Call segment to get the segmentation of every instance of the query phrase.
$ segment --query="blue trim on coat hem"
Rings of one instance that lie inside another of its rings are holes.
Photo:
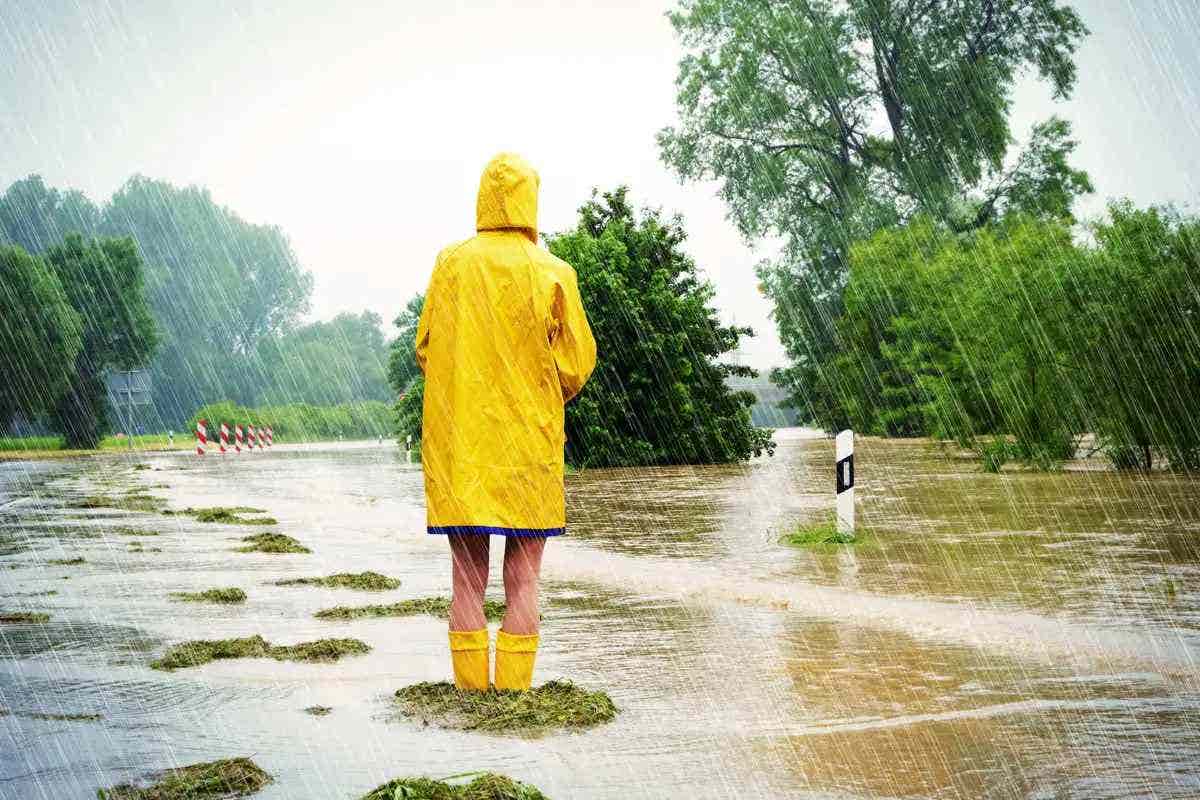
[[[520,537],[547,537],[565,534],[565,527],[549,528],[516,528],[493,526],[465,525],[453,525],[451,526],[427,526],[427,533],[431,535],[492,535]]]

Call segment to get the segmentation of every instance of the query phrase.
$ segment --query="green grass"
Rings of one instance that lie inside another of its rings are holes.
[[[135,537],[142,537],[159,536],[160,532],[156,530],[147,530],[128,527],[118,527],[113,529],[114,533],[120,536]]]
[[[35,624],[46,623],[51,619],[49,613],[35,612],[0,612],[0,624]]]
[[[47,565],[64,566],[72,566],[85,564],[87,562],[83,556],[63,559],[51,559],[47,561]]]
[[[613,720],[618,710],[605,692],[590,692],[569,682],[552,681],[527,691],[501,691],[493,688],[485,692],[459,690],[451,682],[419,683],[396,691],[396,701],[402,715],[444,728],[501,732],[536,731],[551,729],[576,729],[590,727]]]
[[[363,796],[360,800],[549,800],[542,792],[534,787],[494,773],[471,773],[452,777],[444,781],[421,777],[396,779],[380,786]],[[474,778],[468,783],[449,783],[453,778]]]
[[[314,705],[304,709],[304,712],[312,716],[325,716],[331,713],[333,709],[326,706]]]
[[[105,508],[130,511],[147,512],[159,512],[166,501],[137,490],[133,491],[121,497],[115,497],[111,495],[91,495],[68,504],[69,508],[84,509],[92,509]]]
[[[189,507],[181,510],[167,510],[162,513],[169,515],[181,515],[192,516],[198,521],[204,523],[213,523],[251,525],[274,525],[278,524],[276,519],[269,517],[245,517],[244,514],[266,514],[265,510],[250,507],[236,506],[234,507],[218,507],[196,508]]]
[[[141,787],[125,784],[107,789],[100,789],[97,794],[98,800],[220,800],[224,798],[244,797],[256,793],[272,781],[272,777],[248,758],[235,758],[191,765],[166,771],[158,775],[158,781],[151,786]]]
[[[282,661],[333,662],[344,656],[369,652],[371,648],[362,641],[355,639],[324,639],[292,645],[272,645],[260,636],[256,635],[251,637],[220,640],[197,640],[185,642],[168,649],[161,658],[150,663],[151,668],[164,671],[197,666],[216,660],[243,658],[270,658]]]
[[[243,589],[232,587],[226,588],[213,588],[194,593],[181,592],[171,593],[170,598],[176,600],[188,602],[240,603],[245,602],[247,596]]]
[[[99,714],[83,714],[32,712],[15,712],[5,709],[0,709],[0,717],[12,715],[30,719],[45,721],[72,721],[91,722],[103,720],[103,716]]]
[[[376,592],[397,589],[402,581],[369,571],[360,573],[342,573],[321,577],[309,577],[279,580],[272,584],[278,586],[318,586],[326,588],[346,588],[355,590]]]
[[[237,548],[237,552],[257,552],[278,554],[279,553],[311,553],[310,549],[304,546],[292,537],[277,533],[262,533],[243,537],[242,541],[249,543],[245,546]]]
[[[419,615],[428,615],[443,618],[449,618],[450,599],[446,597],[425,597],[384,605],[372,605],[356,607],[339,606],[319,611],[315,614],[315,618],[330,620],[345,620],[369,617],[393,617]],[[493,622],[501,621],[507,607],[502,601],[484,601],[484,613],[487,620]]]
[[[841,533],[837,530],[836,521],[805,524],[801,524],[797,528],[781,537],[781,543],[796,546],[846,545],[862,543],[863,535],[861,531],[856,534]]]

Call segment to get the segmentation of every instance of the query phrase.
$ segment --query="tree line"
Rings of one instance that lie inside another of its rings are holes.
[[[0,331],[10,381],[0,405],[0,429],[17,415],[44,420],[73,446],[90,447],[113,424],[106,414],[104,375],[109,369],[149,368],[154,413],[140,421],[156,430],[179,427],[201,404],[226,400],[250,406],[292,403],[327,405],[391,399],[386,377],[387,346],[380,317],[372,312],[343,313],[328,321],[301,324],[312,294],[312,276],[301,268],[284,233],[274,226],[251,224],[213,201],[207,190],[134,176],[100,206],[79,192],[48,187],[37,175],[12,183],[0,197],[0,245],[4,245],[4,324]],[[91,325],[79,337],[46,276],[56,278],[74,314]],[[69,382],[74,387],[68,403],[58,396]],[[46,321],[41,329],[26,325],[31,315]],[[29,346],[40,330],[42,350]]]
[[[1089,31],[1075,8],[1057,0],[842,0],[803,0],[769,5],[750,0],[680,0],[670,18],[685,52],[678,69],[676,104],[680,122],[659,133],[660,156],[683,180],[716,179],[731,217],[748,240],[780,237],[780,254],[757,269],[791,363],[771,375],[810,424],[833,430],[849,425],[874,434],[949,436],[976,447],[992,469],[1011,457],[1047,467],[1075,454],[1085,431],[1117,467],[1152,466],[1156,452],[1177,467],[1200,467],[1200,269],[1195,220],[1168,209],[1115,203],[1104,220],[1083,226],[1072,215],[1076,198],[1093,190],[1089,175],[1070,164],[1077,143],[1070,124],[1054,116],[1037,123],[1019,147],[1010,120],[1015,82],[1023,75],[1037,77],[1059,98],[1069,97],[1078,77],[1073,54]]]

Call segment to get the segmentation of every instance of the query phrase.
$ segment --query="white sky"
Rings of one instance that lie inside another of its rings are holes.
[[[101,201],[135,172],[181,184],[199,183],[249,221],[276,223],[287,232],[304,267],[314,273],[313,317],[371,308],[389,322],[413,293],[424,289],[435,253],[448,242],[472,235],[478,171],[493,153],[506,148],[524,154],[542,175],[541,226],[545,231],[567,228],[593,187],[630,183],[635,201],[684,213],[690,235],[688,249],[716,285],[723,315],[754,327],[759,335],[744,345],[746,361],[761,368],[784,362],[767,303],[758,295],[752,266],[771,249],[750,250],[726,220],[713,185],[680,186],[659,162],[653,135],[674,119],[674,74],[680,51],[664,14],[668,2],[515,3],[499,9],[480,3],[185,2],[0,0],[0,186],[37,171],[52,185],[76,187]],[[1200,188],[1200,61],[1194,45],[1200,34],[1200,5],[1190,0],[1090,0],[1079,5],[1094,34],[1079,54],[1080,81],[1072,102],[1054,105],[1039,86],[1022,84],[1013,112],[1016,132],[1055,111],[1075,121],[1082,144],[1077,163],[1090,171],[1099,191],[1083,210],[1097,212],[1109,196],[1132,195],[1138,202],[1195,202]]]

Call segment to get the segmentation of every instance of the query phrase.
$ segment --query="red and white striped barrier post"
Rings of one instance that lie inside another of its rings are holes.
[[[252,424],[248,424],[247,429],[247,445],[249,450],[253,451],[257,443],[257,436],[255,428]]]
[[[265,429],[266,435],[266,442],[268,447],[273,447],[273,429],[269,426]]]
[[[228,443],[228,435],[229,433],[227,424],[223,421],[220,426],[220,441],[219,448],[221,454],[225,454]]]
[[[241,424],[235,424],[235,452],[240,453],[242,448],[241,448],[243,441],[243,430]]]
[[[206,419],[200,419],[197,423],[197,428],[196,433],[197,441],[196,445],[197,455],[203,456],[205,453],[205,447],[207,442],[206,437]]]

